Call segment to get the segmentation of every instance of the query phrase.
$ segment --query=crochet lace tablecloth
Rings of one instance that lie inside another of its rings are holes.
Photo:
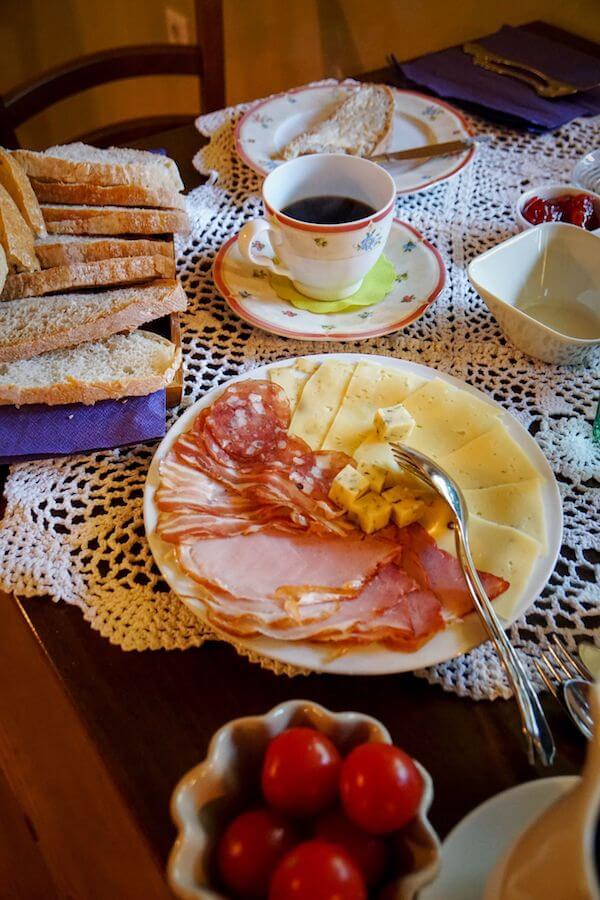
[[[600,546],[600,493],[593,483],[600,478],[600,448],[592,442],[592,421],[600,393],[600,357],[584,368],[555,367],[530,359],[507,342],[491,314],[469,285],[464,266],[477,254],[514,234],[513,202],[528,186],[548,180],[568,180],[575,161],[587,150],[600,144],[600,119],[580,119],[555,133],[534,137],[473,122],[477,131],[489,133],[490,142],[481,146],[473,164],[456,177],[421,194],[398,198],[398,215],[423,232],[440,250],[448,268],[448,287],[423,318],[400,333],[365,342],[339,345],[300,342],[269,335],[238,320],[212,286],[211,265],[222,242],[260,211],[260,180],[235,154],[232,127],[244,108],[239,106],[200,118],[198,126],[211,142],[197,154],[197,166],[211,178],[189,195],[191,235],[178,243],[179,272],[190,302],[182,317],[185,364],[185,396],[183,407],[170,413],[170,422],[208,389],[262,362],[313,352],[353,350],[411,359],[450,373],[485,391],[526,425],[549,460],[559,482],[565,517],[564,541],[557,565],[543,594],[510,630],[511,641],[525,654],[530,671],[539,645],[550,632],[561,632],[569,642],[592,634],[600,625],[600,590],[594,561]],[[0,568],[2,588],[24,596],[40,595],[79,606],[86,620],[107,639],[127,650],[195,648],[212,636],[169,590],[154,565],[144,535],[142,508],[144,480],[155,444],[12,466],[5,486],[6,510],[0,529]],[[488,642],[466,655],[418,674],[448,690],[478,699],[510,695],[493,649]],[[292,674],[286,667],[261,662],[277,671]]]

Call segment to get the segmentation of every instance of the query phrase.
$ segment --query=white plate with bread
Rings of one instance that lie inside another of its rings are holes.
[[[299,88],[277,95],[252,106],[240,119],[236,128],[236,148],[243,160],[259,174],[264,176],[283,161],[307,153],[330,152],[350,153],[369,157],[377,154],[467,138],[473,133],[461,112],[437,98],[381,85],[358,85],[353,81]],[[463,153],[444,157],[407,161],[387,161],[383,164],[393,177],[399,194],[418,192],[446,180],[459,172],[472,160],[475,151],[471,148]]]
[[[188,301],[176,275],[173,234],[189,230],[182,182],[175,162],[159,154],[131,149],[101,149],[78,143],[38,150],[0,150],[0,405],[94,403],[100,400],[145,395],[171,385],[182,365],[180,348],[165,337],[137,328],[185,310]]]

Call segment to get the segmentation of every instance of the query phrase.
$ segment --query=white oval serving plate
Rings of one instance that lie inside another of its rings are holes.
[[[347,83],[300,87],[261,101],[250,108],[237,123],[235,134],[236,149],[243,160],[260,175],[264,176],[283,161],[275,158],[287,143],[319,120],[328,116],[344,98],[351,88]],[[393,129],[384,147],[386,153],[425,145],[463,139],[473,134],[462,113],[441,100],[416,92],[392,88],[395,104]],[[408,161],[390,161],[382,164],[393,177],[399,194],[419,192],[455,175],[471,162],[475,151],[471,148],[463,153],[442,157]]]
[[[476,614],[472,613],[462,621],[449,626],[414,653],[398,652],[376,643],[335,658],[322,646],[305,642],[289,642],[263,637],[240,639],[215,630],[217,635],[251,653],[293,666],[314,671],[350,675],[385,674],[412,671],[450,660],[468,651],[485,640],[486,635]],[[346,362],[370,361],[402,370],[429,380],[437,378],[470,393],[502,410],[504,423],[509,433],[538,471],[542,480],[542,494],[547,532],[547,551],[535,561],[531,576],[505,625],[511,624],[523,614],[546,585],[559,553],[562,535],[562,508],[558,488],[552,471],[540,448],[522,425],[488,396],[454,377],[411,361],[369,354],[342,353],[338,354],[316,354],[310,358],[320,361],[336,359]],[[156,533],[158,514],[154,499],[159,480],[159,466],[177,438],[188,429],[201,409],[212,404],[224,389],[224,384],[209,391],[186,411],[165,436],[158,448],[150,466],[145,486],[144,517],[147,537],[155,560],[165,580],[191,611],[203,619],[204,605],[198,585],[183,572],[176,562],[171,544],[162,541]],[[274,363],[259,366],[228,381],[228,385],[240,380],[267,378],[270,367],[293,364],[294,359],[284,359]]]

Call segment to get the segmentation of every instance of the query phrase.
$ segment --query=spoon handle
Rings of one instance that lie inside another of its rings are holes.
[[[455,540],[458,557],[462,564],[468,587],[473,599],[475,607],[488,633],[494,644],[500,660],[506,672],[517,701],[521,717],[523,731],[528,740],[528,752],[529,760],[533,765],[536,753],[543,765],[551,765],[555,755],[555,744],[541,705],[517,653],[505,633],[480,580],[472,559],[467,538],[461,523],[457,520],[455,530]]]

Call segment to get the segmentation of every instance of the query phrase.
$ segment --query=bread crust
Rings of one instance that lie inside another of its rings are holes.
[[[5,188],[16,204],[24,219],[36,236],[41,237],[46,235],[46,229],[39,203],[28,177],[16,159],[4,149],[0,148],[0,184]]]
[[[34,238],[33,234],[14,201],[4,187],[0,184],[0,241],[5,251],[9,268],[13,268],[19,271],[37,271],[40,267],[34,249]]]
[[[93,262],[69,264],[40,270],[34,273],[25,273],[8,276],[0,296],[0,301],[9,301],[15,299],[40,296],[56,292],[64,292],[80,288],[125,285],[157,278],[175,278],[175,262],[161,255],[111,259]]]
[[[97,207],[53,205],[42,205],[42,210],[48,232],[52,234],[101,235],[187,233],[189,229],[189,222],[185,212],[178,210],[160,210],[128,207]]]
[[[50,203],[101,206],[148,207],[155,207],[171,209],[185,209],[185,197],[181,194],[162,188],[150,188],[140,185],[100,185],[53,182],[31,179],[31,185],[39,202]]]
[[[147,322],[173,312],[186,310],[187,298],[179,282],[170,281],[158,282],[139,292],[138,298],[120,310],[107,314],[96,320],[84,322],[72,327],[66,326],[61,330],[10,344],[0,345],[0,362],[9,362],[30,358],[44,352],[57,349],[74,347],[78,344],[101,339],[121,331],[130,331]]]
[[[159,255],[174,260],[174,249],[172,240],[110,238],[86,241],[84,236],[80,241],[64,241],[58,235],[53,242],[35,244],[35,249],[39,262],[43,269],[75,263],[91,262],[129,257]]]

